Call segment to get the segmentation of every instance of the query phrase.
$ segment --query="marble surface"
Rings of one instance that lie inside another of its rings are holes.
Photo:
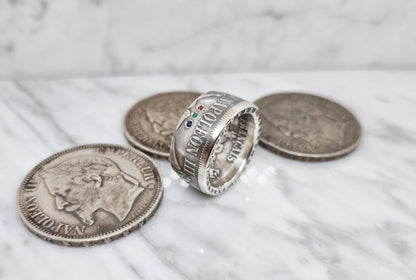
[[[349,72],[259,73],[83,79],[0,81],[0,170],[0,279],[245,279],[410,279],[416,278],[416,71],[376,72]],[[272,92],[292,90],[312,92],[336,100],[354,112],[363,125],[363,139],[357,150],[344,158],[330,162],[306,163],[280,157],[260,147],[241,180],[221,196],[212,198],[202,195],[179,180],[166,161],[156,160],[164,178],[165,195],[158,212],[142,229],[109,244],[86,248],[68,248],[48,243],[31,234],[19,219],[16,208],[16,193],[21,181],[34,165],[55,152],[80,144],[103,142],[128,145],[122,134],[122,122],[125,111],[136,101],[153,93],[174,89],[185,89],[202,91],[221,90],[252,100]]]
[[[0,78],[66,77],[107,75],[200,73],[224,71],[260,71],[282,69],[331,69],[416,67],[416,1],[410,0],[291,0],[271,0],[263,1],[241,0],[213,0],[209,1],[179,0],[128,1],[82,0],[61,1],[45,0],[0,0]]]

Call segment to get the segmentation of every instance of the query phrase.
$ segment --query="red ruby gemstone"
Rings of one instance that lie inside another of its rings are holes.
[[[200,111],[205,107],[202,105],[200,105],[196,108]]]

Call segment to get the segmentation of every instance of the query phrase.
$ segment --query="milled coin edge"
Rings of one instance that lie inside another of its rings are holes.
[[[358,140],[352,145],[345,149],[339,151],[335,153],[317,154],[307,154],[298,152],[294,152],[280,147],[277,147],[273,144],[264,140],[260,139],[259,144],[262,147],[276,154],[289,158],[303,161],[308,162],[317,162],[333,160],[341,158],[351,153],[357,148],[360,141],[361,136],[359,136]]]

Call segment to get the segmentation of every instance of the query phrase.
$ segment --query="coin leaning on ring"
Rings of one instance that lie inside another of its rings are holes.
[[[325,98],[313,95],[301,93],[279,93],[266,96],[259,99],[254,103],[259,107],[262,119],[262,130],[260,140],[260,145],[272,151],[285,156],[306,161],[320,161],[334,159],[341,157],[353,151],[358,145],[361,135],[361,127],[355,116],[345,108],[338,104]]]
[[[35,234],[41,238],[50,242],[67,246],[88,246],[101,243],[106,243],[123,236],[140,227],[155,213],[161,201],[163,192],[160,174],[158,169],[149,157],[140,152],[117,145],[105,144],[92,144],[75,147],[50,156],[39,164],[25,177],[18,191],[18,212],[25,225]]]
[[[186,91],[174,91],[154,95],[140,101],[131,107],[124,119],[124,134],[130,144],[136,148],[150,155],[158,158],[169,159],[169,155],[170,147],[174,131],[179,120],[188,105],[192,103],[201,93]]]

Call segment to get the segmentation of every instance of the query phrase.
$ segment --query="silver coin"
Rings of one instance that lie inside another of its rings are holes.
[[[149,157],[140,152],[117,145],[105,144],[92,144],[72,148],[53,155],[41,162],[25,177],[18,191],[18,211],[23,222],[34,234],[47,241],[67,246],[88,246],[101,243],[106,243],[123,236],[140,227],[153,216],[161,201],[163,193],[160,173],[158,169]]]
[[[262,120],[262,130],[260,140],[260,144],[264,147],[272,151],[282,155],[302,160],[311,161],[318,161],[334,159],[341,157],[351,152],[357,147],[361,134],[361,127],[355,116],[349,111],[340,105],[325,98],[313,95],[301,93],[282,93],[265,96],[254,103],[259,107]]]
[[[129,143],[133,146],[147,153],[152,156],[169,160],[170,148],[174,132],[181,116],[186,109],[200,94],[196,92],[178,91],[174,92],[168,92],[155,95],[142,100],[135,104],[127,113],[124,120],[124,133]]]

